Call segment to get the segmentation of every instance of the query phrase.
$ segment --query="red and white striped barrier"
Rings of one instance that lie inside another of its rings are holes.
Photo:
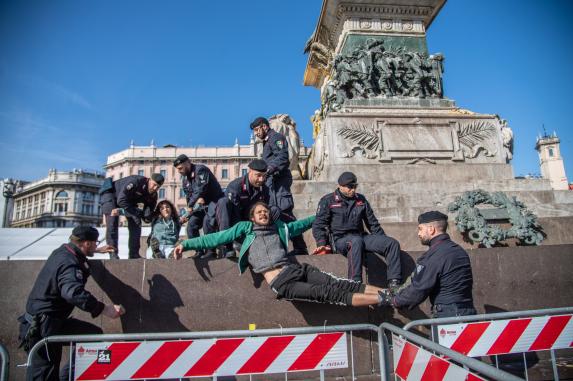
[[[505,320],[447,325],[441,325],[437,327],[439,344],[471,357],[556,349],[569,348],[573,347],[573,315],[559,315]]]
[[[348,361],[346,335],[340,332],[332,333],[262,337],[233,338],[171,341],[121,342],[76,343],[75,370],[76,380],[119,380],[227,376],[247,374],[264,374],[340,368],[348,368]]]
[[[459,366],[452,363],[441,357],[437,356],[430,352],[393,334],[393,347],[394,367],[395,375],[403,380],[412,381],[439,381],[443,380],[448,381],[460,381],[464,380],[475,381],[484,379]]]

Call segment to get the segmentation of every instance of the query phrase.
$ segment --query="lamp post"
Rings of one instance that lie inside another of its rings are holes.
[[[3,222],[2,227],[8,227],[9,223],[8,219],[10,206],[10,200],[13,198],[16,186],[16,183],[11,179],[5,179],[3,189],[3,195],[5,199],[5,206],[4,211]]]

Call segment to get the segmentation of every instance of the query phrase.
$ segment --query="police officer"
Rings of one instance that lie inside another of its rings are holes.
[[[434,317],[443,317],[472,315],[476,313],[473,303],[472,292],[473,280],[470,260],[466,251],[451,240],[447,232],[447,215],[436,211],[432,211],[421,214],[418,218],[418,236],[422,244],[430,247],[417,261],[416,268],[408,280],[395,296],[386,290],[383,294],[385,305],[391,305],[397,308],[412,308],[416,306],[429,296]]]
[[[379,223],[369,203],[363,195],[355,192],[358,185],[356,176],[350,172],[343,172],[338,179],[338,188],[332,193],[327,194],[320,200],[312,230],[313,235],[317,243],[317,252],[325,250],[330,252],[329,233],[332,234],[336,250],[348,257],[348,278],[362,283],[362,265],[365,252],[376,252],[385,256],[387,263],[387,276],[390,289],[397,289],[401,280],[400,246],[398,241],[386,235]],[[364,226],[365,224],[370,234],[365,233]]]
[[[218,200],[224,196],[221,186],[216,178],[208,167],[200,164],[193,164],[186,155],[182,154],[175,159],[173,165],[183,177],[182,184],[182,188],[185,194],[187,203],[187,214],[183,216],[181,222],[183,223],[187,221],[187,237],[191,238],[199,236],[199,230],[203,228],[204,235],[214,231],[216,204]],[[197,256],[201,257],[205,255],[214,256],[212,252],[199,252]]]
[[[45,263],[37,278],[26,304],[26,313],[19,317],[21,346],[28,352],[39,340],[45,337],[55,335],[78,334],[101,334],[102,330],[95,325],[69,317],[75,306],[90,313],[93,319],[102,314],[113,319],[117,318],[125,313],[123,307],[119,305],[105,305],[84,288],[90,273],[87,257],[92,257],[95,252],[103,253],[115,250],[110,245],[98,248],[98,231],[92,227],[77,227],[73,229],[68,243],[61,246],[52,253]],[[51,343],[38,350],[33,360],[33,366],[27,369],[27,380],[57,380],[62,349],[62,343]],[[62,378],[69,379],[66,375],[68,371],[65,367],[62,371]]]
[[[164,182],[164,177],[160,174],[152,174],[151,178],[135,175],[130,176],[114,181],[108,177],[100,189],[100,201],[102,213],[104,214],[106,223],[106,242],[115,248],[114,252],[109,254],[111,259],[118,259],[118,238],[119,216],[123,215],[127,218],[129,234],[129,258],[140,258],[139,254],[142,219],[149,223],[157,202],[157,192]],[[143,204],[143,209],[138,208],[139,203]]]
[[[270,191],[270,205],[278,207],[281,212],[280,219],[284,222],[291,222],[296,220],[293,211],[294,207],[294,203],[291,191],[291,186],[293,182],[292,176],[289,166],[288,144],[284,135],[270,128],[270,125],[267,119],[263,117],[258,117],[249,125],[256,137],[263,141],[263,146],[262,158],[267,164],[267,185]],[[299,255],[308,255],[307,247],[302,235],[292,238],[294,254]]]
[[[225,191],[225,196],[218,201],[216,211],[216,218],[218,225],[220,231],[230,228],[239,221],[249,221],[249,212],[251,208],[255,203],[260,202],[268,203],[270,198],[270,192],[266,182],[266,176],[268,169],[267,163],[263,160],[259,159],[255,159],[248,164],[248,171],[245,175],[234,180],[229,183]],[[236,256],[231,243],[222,248],[222,256],[229,257]],[[271,206],[271,213],[273,220],[279,219],[280,211],[276,206]]]

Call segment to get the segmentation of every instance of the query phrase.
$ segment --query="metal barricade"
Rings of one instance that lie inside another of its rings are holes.
[[[407,331],[417,326],[429,326],[432,341],[437,342],[469,356],[494,356],[496,367],[499,367],[498,355],[509,353],[523,353],[524,369],[525,378],[528,379],[526,352],[545,350],[550,350],[551,361],[554,379],[559,380],[558,372],[553,344],[559,341],[566,342],[565,346],[556,348],[568,348],[573,340],[573,307],[508,312],[418,320],[406,324],[403,329]],[[462,331],[467,329],[465,337],[461,337]],[[527,340],[520,338],[527,336]]]
[[[378,350],[380,361],[380,373],[383,374],[382,359],[384,355],[382,345],[381,328],[371,324],[357,324],[353,325],[347,325],[312,327],[224,331],[193,332],[150,333],[146,334],[115,334],[93,335],[66,335],[46,337],[34,345],[28,354],[27,366],[32,366],[35,355],[40,348],[51,343],[70,343],[70,366],[73,361],[74,347],[76,343],[82,343],[81,348],[84,354],[91,350],[90,345],[94,343],[113,342],[122,342],[123,346],[118,352],[125,356],[129,356],[129,344],[135,342],[142,342],[155,345],[148,346],[155,350],[167,344],[179,348],[179,354],[183,353],[185,346],[189,346],[192,340],[197,341],[211,339],[215,342],[227,340],[239,342],[241,338],[253,339],[258,338],[262,339],[266,336],[275,336],[274,339],[279,339],[288,335],[303,335],[310,334],[325,335],[331,333],[349,333],[350,361],[350,369],[352,373],[352,379],[355,379],[355,365],[353,340],[352,331],[370,331],[376,333],[378,340]],[[99,364],[100,359],[105,363],[110,361],[110,353],[106,350],[93,352]],[[144,362],[148,364],[154,361],[164,364],[165,358],[152,352]],[[221,358],[221,346],[212,345],[208,350],[214,358]],[[157,376],[143,377],[147,379],[178,378],[180,377],[168,377],[167,373],[160,374]],[[217,379],[217,374],[201,373],[200,377]],[[320,381],[325,379],[325,369],[315,369],[320,371]],[[239,356],[244,360],[248,360],[250,355],[244,353]],[[243,375],[256,374],[265,374],[265,372],[257,372],[249,373],[239,373]],[[346,335],[343,344],[346,352]],[[229,355],[237,347],[229,349]],[[164,344],[159,341],[173,340]],[[289,378],[285,370],[285,381]],[[258,361],[251,359],[250,364]],[[348,368],[347,358],[346,365],[342,368]],[[267,347],[275,347],[274,343]],[[136,345],[133,345],[131,349],[133,351]],[[268,372],[270,373],[284,373],[282,372]],[[250,354],[256,354],[258,350]]]
[[[463,379],[480,380],[484,377],[491,380],[502,381],[516,381],[522,379],[477,360],[454,351],[413,333],[397,327],[388,323],[384,323],[380,326],[383,336],[384,353],[389,353],[389,345],[384,330],[390,331],[393,335],[394,361],[393,369],[396,376],[404,380],[408,379],[451,380]],[[387,357],[383,357],[384,369],[389,370],[390,365]],[[390,381],[389,372],[383,372],[383,381]],[[479,373],[478,375],[470,371]],[[446,358],[440,356],[447,356]]]
[[[1,364],[0,377],[0,381],[8,381],[9,371],[10,360],[8,351],[7,350],[4,345],[0,343],[0,356]]]

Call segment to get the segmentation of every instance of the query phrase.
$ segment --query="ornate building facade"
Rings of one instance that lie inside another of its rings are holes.
[[[105,168],[107,177],[111,177],[115,180],[132,175],[140,175],[148,177],[153,173],[161,173],[165,178],[165,183],[159,191],[159,199],[166,199],[170,201],[180,210],[186,206],[186,202],[181,186],[181,177],[172,164],[174,159],[181,154],[187,155],[193,163],[198,163],[208,166],[217,178],[223,188],[232,180],[245,174],[248,169],[248,163],[260,155],[260,145],[256,145],[252,136],[248,145],[240,145],[237,141],[233,146],[209,147],[179,147],[168,145],[161,147],[151,146],[136,146],[132,145],[126,149],[108,156]],[[300,144],[300,160],[305,160],[308,156],[310,149]]]
[[[98,191],[105,178],[103,173],[80,170],[75,169],[71,171],[58,171],[54,169],[49,171],[48,176],[40,180],[31,182],[16,189],[13,198],[13,206],[11,227],[71,227],[81,225],[98,225],[100,221],[99,196]]]

